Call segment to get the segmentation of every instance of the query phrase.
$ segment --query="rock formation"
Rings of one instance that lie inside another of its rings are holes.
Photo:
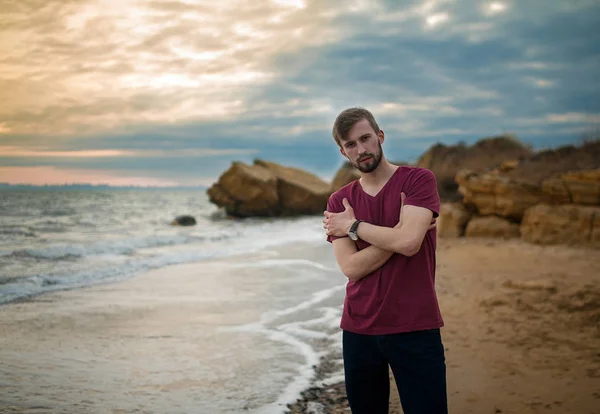
[[[332,191],[335,191],[347,184],[351,182],[360,178],[360,172],[349,162],[347,160],[337,172],[334,177],[332,183]]]
[[[527,210],[521,224],[520,229],[523,239],[529,242],[539,244],[561,244],[588,245],[594,247],[600,247],[600,206],[556,205],[539,204]]]
[[[436,175],[440,197],[444,201],[455,201],[459,199],[455,177],[459,170],[466,169],[479,173],[487,171],[508,160],[517,160],[531,155],[532,151],[513,137],[509,135],[505,135],[482,139],[471,146],[460,144],[452,146],[447,146],[443,144],[435,144],[418,159],[417,166],[429,169]]]
[[[443,203],[440,208],[440,214],[437,227],[437,234],[439,237],[452,238],[460,237],[464,235],[466,226],[472,214],[459,202],[455,202],[453,203]]]
[[[331,192],[331,188],[329,184],[312,174],[297,168],[283,166],[275,163],[262,160],[255,160],[254,164],[250,166],[240,162],[233,162],[230,168],[222,174],[217,182],[207,190],[210,201],[218,206],[223,207],[228,215],[238,217],[248,217],[252,216],[265,217],[319,214],[325,210],[328,198]]]
[[[542,182],[542,190],[547,193],[554,202],[570,203],[586,205],[600,205],[600,169],[577,171],[568,173],[556,178],[547,179]]]
[[[277,191],[277,177],[269,170],[259,165],[249,166],[240,162],[233,162],[230,168],[220,176],[218,182],[212,185],[207,191],[210,201],[218,206],[223,207],[228,215],[241,217],[258,216],[275,216],[280,214],[279,197]]]
[[[575,146],[571,145],[537,152],[527,157],[521,157],[514,169],[508,171],[503,174],[510,178],[528,182],[534,184],[539,185],[545,180],[558,177],[569,172],[587,170],[591,170],[600,168],[600,139],[584,143],[579,146]]]
[[[331,189],[330,185],[315,175],[300,169],[291,167],[287,167],[271,162],[256,160],[255,165],[261,166],[267,169],[276,177],[277,183],[277,190],[281,215],[286,215],[321,214],[326,208],[328,198],[331,193]]]
[[[543,244],[573,244],[600,247],[600,140],[583,143],[580,147],[568,146],[502,162],[485,172],[478,172],[468,169],[458,170],[455,179],[464,209],[460,209],[454,204],[443,207],[437,233],[442,237],[455,237],[464,226],[466,236],[516,237],[520,234],[523,239],[529,242]],[[474,211],[473,216],[468,216],[468,223],[464,223],[468,211]],[[443,225],[445,218],[450,226],[450,231]],[[459,224],[454,217],[460,217]]]
[[[513,180],[507,177],[490,173],[478,174],[468,170],[462,170],[456,176],[456,181],[459,187],[459,191],[463,196],[463,203],[476,209],[480,215],[489,215],[493,214],[511,219],[520,220],[526,209],[545,200],[546,199],[541,187],[522,181]]]
[[[496,216],[481,216],[472,218],[467,224],[465,232],[465,236],[470,237],[493,237],[509,239],[510,238],[516,238],[520,237],[520,233],[519,224],[510,221]]]

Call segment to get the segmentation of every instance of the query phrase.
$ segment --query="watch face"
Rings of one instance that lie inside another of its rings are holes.
[[[357,237],[356,233],[353,232],[349,233],[349,235],[350,239],[354,241],[358,240],[358,235]]]

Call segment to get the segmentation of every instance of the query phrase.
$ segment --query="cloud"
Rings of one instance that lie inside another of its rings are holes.
[[[245,109],[244,87],[259,87],[275,77],[267,65],[274,54],[335,41],[338,36],[332,36],[326,23],[328,19],[325,6],[313,6],[310,11],[294,7],[282,7],[269,1],[249,2],[239,0],[224,2],[129,1],[97,0],[82,4],[55,0],[46,2],[44,7],[36,7],[37,2],[25,0],[14,4],[0,18],[1,51],[7,52],[0,66],[0,88],[4,104],[0,111],[0,120],[16,134],[72,134],[116,130],[127,125],[177,122],[183,120],[229,119]]]
[[[438,13],[429,16],[426,18],[426,22],[428,26],[433,27],[445,22],[449,20],[449,16],[448,13]]]
[[[581,113],[570,112],[566,113],[554,113],[548,114],[542,117],[534,118],[517,118],[516,123],[520,125],[536,125],[538,126],[552,124],[578,124],[583,128],[589,128],[595,125],[600,125],[600,113]]]
[[[483,6],[483,10],[484,14],[489,15],[493,15],[505,12],[507,9],[507,4],[504,2],[491,2],[489,3],[488,3]]]

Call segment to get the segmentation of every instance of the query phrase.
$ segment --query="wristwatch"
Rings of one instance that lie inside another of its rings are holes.
[[[358,225],[362,222],[364,222],[361,220],[356,220],[351,226],[348,232],[348,236],[349,236],[351,240],[355,241],[359,239],[357,232]]]

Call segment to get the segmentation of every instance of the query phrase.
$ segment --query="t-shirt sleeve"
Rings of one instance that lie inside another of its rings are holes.
[[[339,191],[334,193],[329,197],[327,205],[327,212],[339,213],[345,210],[342,201],[344,197]],[[327,241],[331,243],[332,242],[337,239],[349,236],[327,236]]]
[[[427,169],[422,168],[417,170],[416,170],[408,187],[405,191],[406,197],[404,205],[412,205],[429,209],[433,212],[434,217],[438,217],[440,208],[440,199],[437,187],[437,181],[433,172]]]

